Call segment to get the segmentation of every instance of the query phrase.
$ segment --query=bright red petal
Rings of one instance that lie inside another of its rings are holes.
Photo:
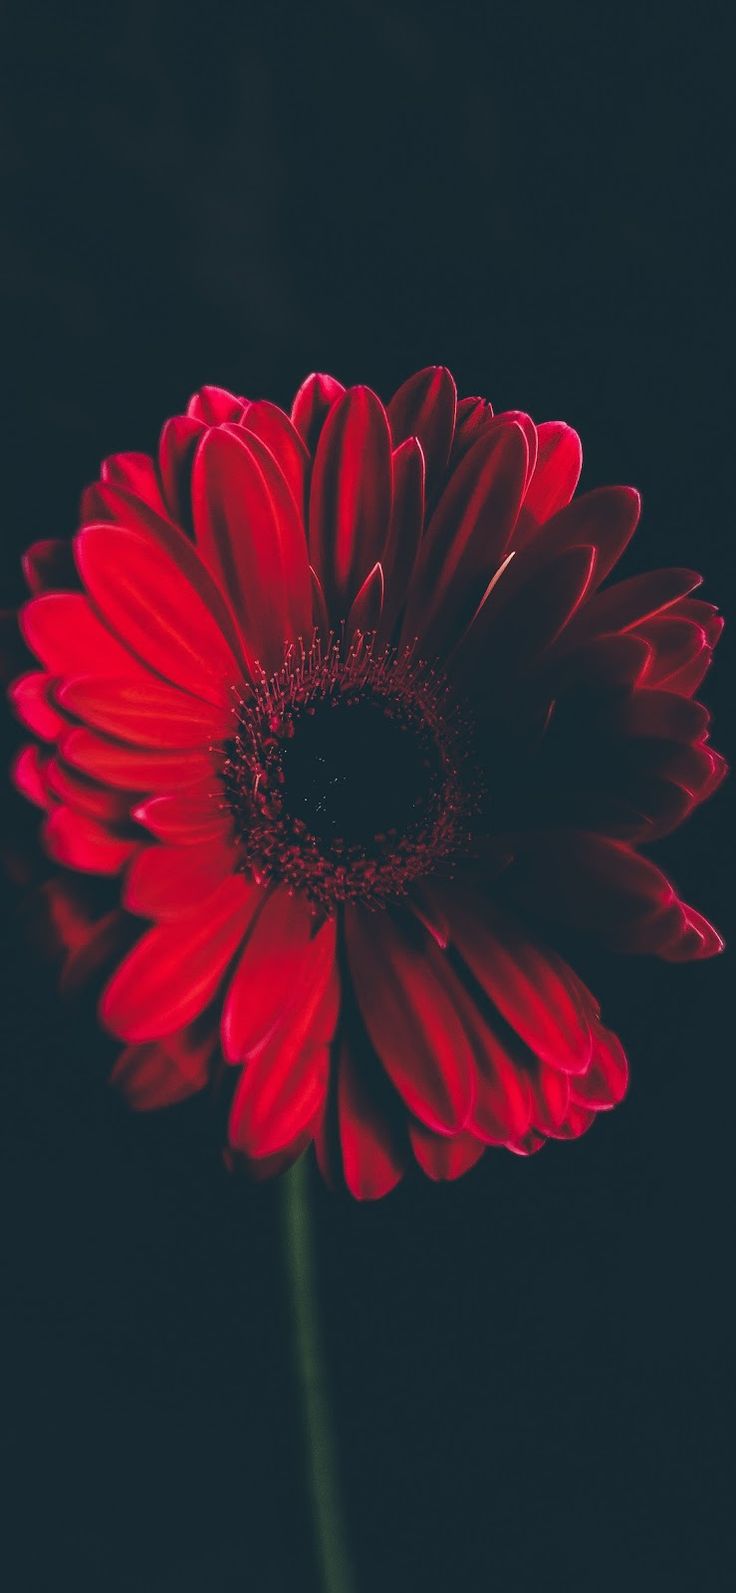
[[[48,757],[43,755],[38,746],[29,744],[23,747],[15,757],[11,770],[11,777],[16,788],[30,801],[44,809],[49,806],[49,791],[47,771]]]
[[[67,729],[61,740],[59,749],[65,761],[97,781],[119,789],[139,792],[152,791],[164,792],[213,778],[211,757],[203,752],[163,752],[151,751],[110,741],[81,727]]]
[[[69,867],[92,873],[105,875],[118,873],[136,850],[137,842],[121,839],[95,820],[61,805],[52,812],[43,827],[43,838],[47,850],[54,860]]]
[[[116,527],[90,526],[80,533],[75,544],[78,566],[86,588],[111,629],[124,640],[128,647],[164,679],[219,707],[232,707],[234,691],[242,685],[242,672],[209,606],[168,552],[152,540]],[[123,668],[112,672],[124,674]]]
[[[44,740],[54,742],[68,727],[68,720],[58,713],[50,699],[51,676],[43,672],[30,672],[13,681],[8,691],[10,703],[21,722]]]
[[[234,872],[236,853],[226,841],[214,839],[188,846],[152,846],[141,848],[128,869],[122,895],[123,904],[129,912],[157,920],[173,920],[188,912],[206,910],[206,900],[228,875]]]
[[[314,920],[306,899],[277,888],[266,897],[252,925],[224,1003],[221,1024],[221,1042],[226,1061],[240,1064],[263,1042],[288,1006],[290,996],[300,979],[310,943]]]
[[[100,1017],[106,1028],[131,1044],[159,1039],[192,1022],[212,1000],[262,895],[259,889],[236,874],[227,879],[209,899],[204,912],[148,931],[124,960],[105,989],[100,1005]]]
[[[562,422],[546,422],[537,427],[538,453],[535,467],[526,491],[524,505],[520,518],[518,535],[521,545],[531,528],[548,520],[569,504],[578,482],[582,466],[582,449],[579,436],[572,428]]]
[[[289,1010],[265,1047],[244,1067],[233,1101],[227,1134],[232,1147],[256,1158],[271,1155],[297,1142],[322,1107],[326,1092],[329,1067],[329,1045],[334,1031],[339,1005],[339,989],[335,960],[335,925],[330,919],[315,938]]]
[[[67,713],[82,720],[91,728],[138,746],[171,750],[206,749],[222,743],[232,731],[232,708],[216,708],[199,699],[151,680],[151,685],[134,677],[120,679],[89,674],[65,679],[57,689],[56,700]]]
[[[133,809],[133,816],[160,840],[175,844],[189,845],[210,840],[225,845],[232,832],[232,824],[217,789],[217,780],[212,771],[202,781],[159,797],[154,797]]]

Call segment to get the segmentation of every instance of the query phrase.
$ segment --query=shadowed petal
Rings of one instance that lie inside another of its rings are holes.
[[[383,914],[378,929],[373,915],[351,904],[346,911],[346,942],[351,974],[366,1029],[388,1075],[409,1109],[423,1122],[441,1132],[454,1132],[464,1127],[473,1105],[473,1056],[453,1004],[432,973],[420,942],[388,911]]]
[[[316,373],[309,376],[298,390],[292,407],[291,418],[296,431],[301,437],[309,452],[314,455],[322,428],[329,412],[333,406],[344,394],[345,388],[339,381],[327,374]]]
[[[442,367],[428,367],[408,379],[397,391],[389,402],[388,413],[394,445],[398,446],[411,437],[418,438],[426,463],[428,493],[433,496],[448,462],[454,434],[457,394],[456,385],[449,371]]]
[[[438,893],[449,922],[454,943],[466,964],[501,1015],[539,1060],[570,1073],[583,1073],[589,1064],[592,1047],[590,1028],[564,963],[553,951],[537,946],[508,919],[480,903],[464,899],[460,892],[448,886]]]
[[[282,664],[285,645],[311,633],[311,592],[306,541],[301,516],[291,492],[272,454],[255,435],[223,429],[210,431],[198,447],[192,471],[192,503],[197,544],[205,560],[233,604],[252,655],[270,672]]]
[[[61,805],[53,811],[43,825],[43,838],[47,851],[54,860],[67,866],[87,872],[106,875],[118,873],[134,852],[138,842],[120,838],[95,820]]]
[[[382,553],[390,523],[392,486],[391,443],[388,422],[381,401],[366,386],[349,389],[332,408],[324,424],[315,454],[310,495],[309,523],[310,559],[321,581],[333,621],[344,618],[361,584]]]
[[[416,1160],[424,1172],[435,1181],[453,1180],[463,1175],[480,1159],[486,1147],[483,1142],[469,1133],[463,1133],[452,1137],[440,1136],[418,1123],[410,1123],[409,1136]]]

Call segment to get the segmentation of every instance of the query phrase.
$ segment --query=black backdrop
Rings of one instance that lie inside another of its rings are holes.
[[[312,367],[388,391],[425,362],[449,363],[462,391],[578,425],[586,447],[585,485],[631,480],[644,491],[645,517],[626,570],[693,562],[706,573],[705,597],[729,604],[733,530],[731,368],[724,349],[729,68],[724,6],[678,17],[676,8],[431,7],[406,0],[341,0],[311,8],[146,3],[15,7],[5,25],[3,286],[9,451],[3,477],[2,579],[10,603],[20,596],[17,555],[30,539],[72,530],[78,491],[108,451],[151,447],[161,423],[205,380],[285,403]],[[553,1147],[529,1163],[498,1152],[454,1187],[413,1182],[376,1207],[356,1207],[317,1190],[318,1251],[352,1538],[361,1568],[360,1593],[406,1589],[719,1589],[726,1586],[729,1202],[733,1137],[730,974],[727,961],[675,968],[631,959],[585,966],[634,1064],[629,1101],[578,1145]],[[23,949],[12,903],[3,921],[6,1265],[10,1328],[4,1422],[9,1438],[8,1593],[59,1587],[130,1593],[314,1589],[278,1257],[277,1191],[227,1179],[201,1102],[147,1120],[129,1118],[104,1087],[103,1045],[82,1014],[60,1007]],[[658,851],[690,898],[729,932],[727,792]],[[727,645],[704,691],[727,741]]]

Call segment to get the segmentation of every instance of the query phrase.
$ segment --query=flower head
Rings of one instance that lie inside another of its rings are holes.
[[[410,378],[385,408],[373,391],[313,375],[302,385],[290,412],[206,387],[163,430],[156,456],[114,455],[84,495],[75,543],[37,542],[24,561],[33,596],[20,615],[25,641],[40,663],[10,689],[17,713],[38,738],[16,760],[17,785],[45,810],[43,843],[58,865],[110,881],[110,906],[93,917],[66,871],[46,886],[68,985],[113,959],[99,1008],[103,1025],[125,1044],[112,1077],[139,1109],[175,1102],[211,1083],[231,1087],[228,1147],[264,1172],[289,1164],[314,1139],[325,1176],[363,1198],[385,1194],[414,1160],[433,1178],[457,1177],[494,1144],[528,1155],[551,1138],[575,1138],[626,1092],[627,1062],[619,1040],[601,1024],[598,1003],[556,949],[566,927],[593,933],[614,949],[686,961],[720,950],[718,934],[638,849],[674,829],[720,782],[725,765],[708,744],[708,714],[694,699],[722,625],[711,605],[693,596],[700,577],[676,568],[607,583],[638,522],[639,495],[625,487],[575,495],[582,453],[574,430],[458,397],[449,372],[433,368]],[[120,948],[134,918],[149,921],[122,961]]]

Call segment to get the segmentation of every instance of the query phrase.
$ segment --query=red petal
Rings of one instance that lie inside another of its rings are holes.
[[[260,401],[249,404],[240,424],[247,432],[257,436],[273,456],[290,490],[296,504],[303,515],[305,505],[305,485],[310,462],[309,453],[301,437],[290,419],[279,407],[266,401]]]
[[[68,952],[59,979],[59,994],[73,996],[85,988],[92,978],[97,978],[105,971],[109,971],[125,949],[126,939],[122,913],[115,911],[96,921],[82,944],[76,946]]]
[[[68,727],[68,721],[58,713],[52,705],[49,693],[51,682],[48,674],[41,672],[30,672],[16,679],[9,687],[8,694],[11,705],[21,722],[44,740],[55,741]]]
[[[526,412],[514,410],[500,412],[494,416],[492,420],[487,422],[483,429],[486,435],[492,435],[500,429],[515,423],[522,431],[527,444],[528,456],[525,490],[536,468],[539,446],[538,431],[531,417]]]
[[[44,809],[49,807],[49,794],[47,774],[48,758],[44,756],[38,746],[29,744],[23,747],[15,757],[11,770],[11,776],[14,784],[21,794],[29,800]]]
[[[382,561],[386,584],[381,634],[386,640],[390,639],[394,624],[404,605],[411,584],[424,524],[424,489],[425,467],[421,446],[416,438],[408,438],[392,455],[393,481],[393,496],[391,522]]]
[[[446,958],[435,957],[435,970],[445,987],[462,1022],[474,1055],[476,1068],[474,1105],[468,1127],[484,1142],[506,1144],[518,1141],[527,1131],[531,1122],[532,1095],[526,1068],[534,1066],[534,1059],[529,1055],[526,1062],[514,1060]],[[429,901],[435,894],[429,887],[424,894]]]
[[[340,998],[335,961],[335,925],[332,919],[323,926],[313,942],[291,1009],[271,1040],[244,1068],[233,1101],[228,1130],[229,1144],[255,1157],[268,1156],[296,1142],[319,1111],[326,1093],[329,1064],[329,1043],[333,1035]]]
[[[599,488],[579,497],[543,524],[529,523],[524,528],[518,523],[513,542],[519,559],[513,571],[516,577],[519,564],[544,562],[573,546],[592,545],[596,550],[596,583],[600,584],[621,557],[637,526],[641,507],[640,495],[634,489],[626,487]]]
[[[350,609],[345,626],[345,639],[348,645],[356,634],[365,635],[376,632],[381,621],[384,599],[384,577],[381,563],[376,563],[363,583]]]
[[[290,998],[301,977],[314,923],[309,905],[303,897],[289,895],[285,889],[277,889],[264,896],[263,903],[253,923],[224,1003],[221,1024],[221,1044],[226,1061],[241,1064],[264,1040],[288,1008]]]
[[[215,774],[211,771],[208,778],[165,796],[155,797],[134,808],[134,817],[148,828],[151,833],[163,841],[177,844],[190,845],[207,840],[218,841],[225,845],[233,828],[222,797],[219,793]]]
[[[129,818],[129,800],[120,793],[109,789],[81,776],[53,757],[48,763],[48,785],[56,799],[82,813],[106,823],[121,823]]]
[[[578,482],[582,466],[582,449],[579,437],[575,431],[563,422],[546,422],[537,427],[538,449],[537,461],[526,492],[523,509],[519,517],[518,535],[521,545],[532,528],[548,520],[569,504]]]
[[[549,950],[543,950],[523,935],[511,921],[477,903],[466,900],[450,886],[437,893],[448,917],[455,945],[479,984],[511,1027],[539,1059],[566,1072],[581,1073],[588,1068],[592,1047],[590,1028],[564,962]]]
[[[333,406],[344,394],[345,388],[340,382],[327,374],[315,373],[306,378],[295,397],[291,413],[292,422],[296,430],[301,436],[310,454],[314,454],[322,428],[329,412]]]
[[[310,564],[310,577],[312,589],[313,624],[320,632],[323,638],[327,638],[330,632],[330,624],[324,592],[319,578]]]
[[[558,693],[585,683],[586,690],[589,686],[617,687],[633,687],[642,681],[651,657],[651,650],[643,637],[631,632],[620,634],[599,636],[580,644],[553,661],[545,660],[545,681]],[[598,574],[594,568],[593,582]]]
[[[115,743],[80,727],[68,730],[61,740],[59,750],[66,761],[94,779],[119,789],[142,792],[150,790],[165,791],[211,777],[212,761],[209,756],[198,752],[153,752]]]
[[[570,1076],[553,1067],[540,1062],[533,1081],[532,1127],[544,1133],[553,1133],[564,1121],[569,1109],[570,1099]]]
[[[572,1098],[575,1103],[597,1110],[609,1108],[620,1103],[626,1094],[629,1073],[626,1055],[616,1035],[598,1025],[594,1030],[594,1049],[588,1073],[573,1080]]]
[[[159,477],[152,457],[142,453],[124,453],[108,457],[103,463],[101,471],[101,479],[105,483],[129,492],[153,509],[156,514],[167,515],[167,508],[162,496]]]
[[[209,431],[197,450],[192,473],[192,500],[196,537],[203,556],[230,597],[251,651],[268,673],[282,664],[285,645],[311,633],[311,592],[306,541],[300,513],[285,480],[269,450],[254,436],[237,436],[228,430]]]
[[[611,728],[625,737],[663,739],[695,743],[704,737],[710,724],[710,715],[703,705],[662,690],[645,690],[634,693],[620,701],[611,717]]]
[[[117,528],[98,526],[85,528],[76,539],[76,556],[82,580],[107,623],[141,659],[168,681],[215,705],[231,708],[234,690],[242,685],[242,673],[218,623],[200,593],[181,570],[173,557],[152,539]]]
[[[450,933],[448,921],[431,889],[425,889],[425,882],[420,878],[411,887],[408,905],[442,951],[446,950],[449,943]]]
[[[450,479],[431,518],[421,546],[402,628],[402,637],[407,643],[420,636],[423,651],[437,654],[452,644],[477,610],[503,557],[512,533],[521,500],[526,472],[527,448],[522,431],[514,424],[498,429],[489,440],[484,436],[473,446]]]
[[[93,728],[137,745],[169,749],[207,748],[223,740],[232,729],[231,712],[217,709],[185,693],[154,682],[142,685],[135,679],[100,678],[94,674],[64,680],[56,691],[57,702],[69,713],[83,720]]]
[[[19,615],[22,632],[28,646],[54,675],[78,674],[93,670],[99,675],[144,674],[142,666],[129,650],[118,641],[97,618],[86,596],[81,593],[54,592],[43,595],[27,603]],[[147,679],[154,679],[146,671]]]
[[[45,847],[51,857],[57,862],[82,871],[107,875],[118,873],[136,849],[137,842],[122,840],[93,819],[62,806],[56,809],[45,822],[42,830]]]
[[[247,673],[249,656],[228,600],[201,559],[188,534],[172,522],[156,514],[129,494],[106,485],[98,484],[85,495],[84,530],[88,526],[128,530],[136,533],[162,550],[177,568],[179,575],[188,581],[219,626],[233,654]]]
[[[159,442],[159,469],[162,481],[167,512],[177,524],[189,530],[191,522],[190,487],[191,471],[195,450],[206,430],[204,423],[196,419],[185,416],[177,416],[164,424]]]
[[[100,920],[95,921],[90,911],[84,888],[87,883],[70,876],[58,875],[44,882],[39,892],[42,910],[45,914],[44,930],[47,937],[49,953],[53,957],[80,949],[97,929]]]
[[[434,493],[447,466],[453,439],[457,399],[456,385],[450,372],[442,367],[428,367],[409,378],[395,393],[388,406],[388,414],[395,446],[399,445],[410,437],[416,437],[421,445],[426,463],[429,494]]]
[[[635,634],[642,636],[650,648],[650,661],[645,678],[646,687],[657,687],[668,690],[667,679],[683,666],[688,664],[706,648],[705,633],[699,625],[670,612],[645,621]]]
[[[473,1055],[454,1007],[432,970],[428,951],[411,932],[411,926],[400,925],[387,910],[378,921],[374,915],[352,905],[346,909],[346,942],[352,978],[367,1032],[388,1075],[411,1111],[422,1121],[441,1132],[454,1132],[464,1127],[473,1106]]]
[[[678,901],[671,883],[654,863],[631,850],[625,843],[585,832],[557,830],[526,841],[506,879],[516,899],[557,920],[583,930],[599,933],[620,950],[656,952],[665,941],[672,921],[670,910]]]
[[[586,547],[569,549],[551,564],[531,575],[525,584],[509,601],[496,603],[496,594],[501,592],[503,575],[474,620],[462,641],[452,665],[454,674],[464,680],[477,669],[480,661],[488,679],[496,669],[505,680],[528,669],[559,637],[583,603],[594,573],[595,550]]]
[[[140,849],[128,869],[122,895],[122,902],[129,912],[157,920],[174,919],[190,911],[199,911],[209,896],[229,874],[234,872],[237,855],[229,844],[222,840],[209,840],[198,845],[184,846],[151,846]]]
[[[710,922],[701,914],[691,907],[684,904],[684,922],[680,934],[661,954],[665,960],[675,962],[704,959],[719,954],[724,948],[724,941]]]
[[[662,688],[682,696],[691,696],[697,691],[710,667],[712,660],[712,651],[710,645],[705,645],[692,657],[671,674],[659,682]]]
[[[70,542],[54,539],[35,541],[22,556],[22,567],[29,589],[33,595],[58,590],[78,588],[79,582]]]
[[[451,470],[457,465],[468,449],[483,432],[487,431],[494,418],[492,406],[485,400],[479,397],[468,397],[459,401],[457,405],[455,430],[450,465]]]
[[[516,1141],[526,1133],[530,1125],[532,1110],[532,1095],[527,1073],[510,1058],[499,1039],[476,1012],[474,1020],[466,1020],[466,1027],[474,1042],[478,1068],[476,1099],[471,1119],[472,1130],[485,1142],[509,1144]]]
[[[382,553],[390,523],[392,483],[390,434],[387,417],[379,398],[366,386],[349,389],[331,410],[320,435],[313,466],[310,499],[310,555],[325,592],[329,611],[334,619],[344,618],[363,580]]]
[[[564,1123],[555,1129],[550,1128],[545,1131],[550,1138],[567,1140],[579,1137],[591,1127],[595,1119],[596,1112],[583,1106],[575,1105],[571,1103]]]
[[[230,1171],[242,1168],[254,1182],[267,1181],[279,1176],[290,1168],[303,1154],[313,1140],[315,1126],[319,1116],[319,1108],[314,1120],[308,1124],[305,1130],[285,1148],[271,1155],[263,1156],[250,1156],[247,1161],[236,1162],[237,1153],[228,1147],[223,1154],[223,1160]]]
[[[119,1057],[110,1076],[110,1083],[124,1095],[129,1106],[136,1111],[154,1110],[180,1102],[206,1086],[210,1070],[210,1060],[216,1039],[216,1030],[210,1025],[201,1025],[203,1033],[199,1033],[199,1024],[158,1042],[128,1047]]]
[[[469,1133],[464,1133],[453,1137],[439,1136],[420,1124],[411,1123],[409,1129],[409,1135],[416,1160],[424,1172],[432,1179],[438,1181],[453,1180],[463,1175],[481,1158],[487,1146]]]
[[[577,622],[565,639],[565,645],[596,635],[631,629],[666,609],[701,584],[702,578],[694,572],[678,568],[666,568],[628,578],[595,594],[586,605]]]
[[[206,385],[193,395],[187,407],[187,415],[210,426],[216,426],[229,422],[235,422],[240,419],[246,404],[245,400],[216,385]]]
[[[206,903],[206,911],[148,931],[123,961],[105,990],[100,1005],[100,1019],[111,1032],[133,1044],[158,1039],[193,1021],[212,1000],[262,895],[258,887],[247,884],[242,876],[234,875],[226,879]]]

